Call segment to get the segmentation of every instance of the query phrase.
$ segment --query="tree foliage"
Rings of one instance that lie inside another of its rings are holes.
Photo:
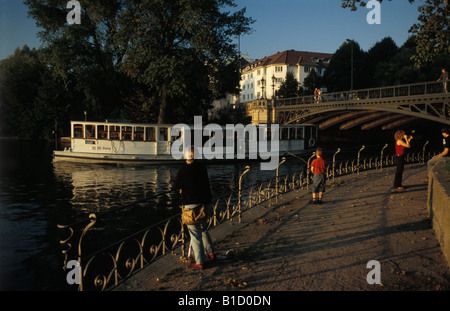
[[[416,67],[412,57],[415,53],[416,49],[416,38],[412,35],[398,50],[394,56],[379,63],[375,71],[373,79],[377,86],[386,86],[400,84],[418,83],[419,82],[435,81],[440,75],[442,68],[450,68],[450,58],[448,54],[442,53],[434,57],[434,61],[424,64],[419,68]]]
[[[30,15],[42,30],[39,35],[44,44],[42,51],[42,59],[50,71],[54,83],[61,84],[70,99],[70,117],[82,118],[85,110],[92,121],[107,118],[125,119],[144,122],[187,122],[192,115],[204,113],[212,100],[228,92],[237,92],[239,73],[234,57],[237,53],[233,41],[237,36],[251,31],[252,19],[245,16],[245,9],[231,11],[236,7],[233,0],[143,0],[111,0],[107,1],[85,0],[81,2],[81,24],[69,25],[66,21],[67,14],[66,1],[52,0],[25,0]]]
[[[164,0],[148,0],[144,1],[130,0],[123,14],[123,27],[119,34],[123,36],[131,32],[138,33],[127,41],[130,48],[125,65],[131,76],[141,83],[147,86],[153,93],[153,101],[159,104],[158,122],[162,123],[173,118],[168,112],[176,112],[177,117],[183,112],[178,108],[183,108],[191,114],[196,114],[208,108],[205,104],[218,97],[224,95],[224,91],[236,91],[236,85],[228,86],[222,76],[223,72],[229,72],[232,82],[237,83],[239,74],[232,56],[237,55],[232,38],[250,30],[251,19],[245,17],[245,9],[233,13],[227,12],[226,8],[235,6],[232,1],[219,0],[215,1],[201,0],[168,1]]]
[[[0,131],[3,135],[18,136],[22,137],[25,135],[30,138],[36,135],[35,130],[37,130],[36,123],[40,123],[41,119],[52,113],[40,105],[35,99],[38,95],[40,91],[41,81],[41,73],[46,67],[40,62],[38,52],[36,49],[31,50],[26,45],[21,49],[17,48],[14,54],[5,59],[0,62]]]
[[[354,89],[358,89],[432,81],[434,81],[439,77],[442,68],[450,68],[450,58],[448,53],[441,53],[434,57],[433,61],[428,63],[423,64],[420,68],[416,67],[412,57],[415,53],[417,47],[416,38],[412,36],[399,48],[389,36],[378,42],[366,52],[360,49],[357,43],[353,41],[354,49]],[[324,83],[327,87],[329,91],[344,91],[350,89],[351,71],[351,50],[351,43],[347,41],[336,51],[324,75]]]
[[[411,57],[414,62],[414,67],[419,68],[425,64],[430,62],[437,56],[443,53],[450,54],[450,9],[448,0],[424,0],[418,8],[419,13],[418,22],[411,27],[410,32],[411,33],[416,36],[416,48],[415,52]],[[361,6],[366,6],[367,2],[360,0],[341,0],[341,6],[344,8],[349,8],[353,11],[356,11],[358,4]],[[416,0],[408,0],[411,4]]]
[[[320,89],[323,85],[323,78],[318,74],[316,72],[314,68],[313,67],[305,79],[304,78],[303,84],[305,88],[305,95],[310,95],[314,94],[315,88]]]
[[[364,72],[366,52],[361,49],[358,43],[353,40],[350,40],[343,43],[340,47],[334,54],[324,74],[324,83],[327,87],[329,92],[333,92],[349,90],[352,88],[351,79],[351,74],[353,69],[353,89],[363,88],[366,84],[365,80],[366,76],[365,72]],[[352,57],[353,59],[353,67],[352,64]]]
[[[341,7],[345,8],[349,8],[353,11],[356,11],[357,9],[358,4],[360,5],[358,6],[364,7],[368,4],[367,3],[366,1],[358,0],[341,0]],[[416,0],[407,0],[411,3],[412,3]],[[381,3],[384,0],[379,0],[377,1]],[[387,1],[391,1],[393,0],[389,0]]]
[[[450,8],[448,4],[448,0],[426,0],[425,3],[418,8],[419,12],[418,23],[414,24],[410,30],[416,37],[416,52],[412,57],[416,68],[420,68],[423,64],[430,63],[437,56],[444,53],[450,56]]]
[[[282,98],[286,98],[297,97],[302,95],[303,90],[300,86],[299,82],[296,79],[293,73],[294,72],[288,71],[286,75],[286,79],[281,83],[280,87],[276,92],[276,96]]]

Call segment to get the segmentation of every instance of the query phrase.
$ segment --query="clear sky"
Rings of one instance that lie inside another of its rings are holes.
[[[341,8],[341,0],[235,0],[238,7],[247,7],[247,15],[257,21],[253,25],[254,32],[250,35],[241,36],[241,52],[247,54],[254,59],[262,58],[289,49],[318,52],[334,53],[347,38],[353,39],[359,43],[362,49],[367,50],[377,42],[389,35],[400,46],[405,42],[409,35],[408,31],[413,24],[417,22],[418,13],[417,7],[423,0],[418,0],[412,5],[406,0],[383,1],[381,5],[381,25],[369,25],[365,19],[370,9],[360,8],[355,12]],[[32,48],[41,46],[36,34],[38,30],[33,19],[28,18],[27,7],[19,0],[0,0],[0,60],[14,53],[15,49],[26,44]],[[81,5],[83,1],[79,0]]]

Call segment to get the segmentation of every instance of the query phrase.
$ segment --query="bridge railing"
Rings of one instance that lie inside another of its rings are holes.
[[[392,98],[399,97],[425,95],[430,94],[443,93],[444,91],[443,83],[441,82],[432,81],[432,82],[417,83],[365,89],[327,93],[323,93],[320,95],[311,95],[299,97],[282,99],[275,99],[275,106],[279,107],[282,106],[307,104],[339,102],[348,101],[354,101],[372,99]]]

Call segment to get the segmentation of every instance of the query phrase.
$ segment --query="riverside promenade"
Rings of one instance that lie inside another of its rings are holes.
[[[180,251],[165,256],[118,286],[115,290],[126,291],[322,291],[427,291],[450,290],[450,271],[433,232],[426,205],[427,197],[427,172],[425,164],[412,164],[405,167],[403,182],[406,190],[401,192],[391,191],[395,167],[366,171],[328,181],[323,205],[308,204],[312,194],[307,190],[296,190],[279,197],[278,203],[273,199],[244,213],[242,223],[228,222],[210,230],[219,256],[231,248],[235,255],[233,259],[211,262],[204,271],[190,268],[180,257]],[[380,278],[381,284],[368,284],[367,276],[373,267],[367,268],[367,262],[377,260],[381,266]]]

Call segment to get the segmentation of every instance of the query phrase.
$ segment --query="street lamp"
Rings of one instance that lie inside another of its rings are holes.
[[[272,87],[273,91],[272,95],[272,99],[274,99],[275,95],[274,91],[275,83],[276,78],[275,77],[273,73],[272,80]]]
[[[261,80],[262,88],[261,86],[262,90],[262,99],[265,99],[265,92],[264,94],[265,86],[265,81],[264,76]]]
[[[354,72],[353,65],[353,47],[354,43],[353,40],[347,39],[346,41],[349,43],[351,43],[351,91],[353,91],[353,70]]]

